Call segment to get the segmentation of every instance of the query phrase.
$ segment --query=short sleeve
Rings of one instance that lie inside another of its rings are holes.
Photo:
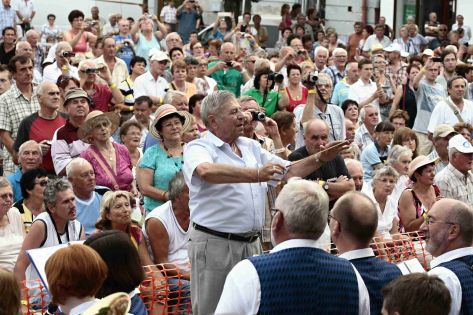
[[[365,153],[365,158],[366,162],[373,166],[377,164],[382,163],[378,154],[376,151],[377,150],[371,150],[371,147],[368,151],[367,149]]]
[[[156,165],[157,159],[157,144],[146,150],[141,160],[139,166],[141,168],[146,168],[154,170],[157,168],[157,163]]]
[[[183,173],[186,181],[188,185],[193,181],[193,176],[196,181],[199,177],[198,176],[194,177],[195,170],[200,164],[207,163],[213,163],[213,159],[211,154],[208,148],[201,144],[192,142],[186,146],[184,153],[184,160]]]

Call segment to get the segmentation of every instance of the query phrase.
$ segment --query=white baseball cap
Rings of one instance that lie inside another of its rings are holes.
[[[449,150],[453,148],[457,150],[462,153],[473,153],[473,147],[469,141],[461,135],[457,135],[453,136],[449,141],[448,148]]]

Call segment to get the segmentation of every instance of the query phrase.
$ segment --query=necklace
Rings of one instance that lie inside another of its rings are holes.
[[[163,141],[162,143],[163,147],[165,151],[167,154],[167,158],[170,159],[172,158],[173,162],[177,169],[181,170],[182,168],[182,164],[184,163],[182,157],[183,157],[183,153],[182,149],[181,152],[179,156],[172,155],[169,151],[169,150],[164,143]],[[179,161],[176,161],[176,158],[180,158],[179,157],[181,158],[180,164]],[[181,149],[183,144],[184,143],[181,143]]]

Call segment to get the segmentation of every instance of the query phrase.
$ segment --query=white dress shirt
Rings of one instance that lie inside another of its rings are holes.
[[[443,124],[447,124],[452,126],[459,122],[457,117],[451,107],[444,101],[442,101],[437,103],[432,112],[429,123],[428,128],[428,132],[433,133],[438,125]],[[473,102],[468,100],[464,99],[464,103],[463,108],[459,113],[465,123],[473,124]],[[447,100],[453,103],[450,97],[448,97]]]
[[[464,247],[447,252],[435,258],[431,261],[430,265],[432,269],[427,273],[430,275],[435,275],[439,277],[445,284],[449,290],[451,295],[452,301],[450,310],[449,315],[455,315],[459,314],[461,308],[462,300],[462,290],[460,282],[458,278],[455,273],[448,269],[444,267],[439,266],[440,264],[469,255],[473,255],[473,247]]]
[[[155,80],[151,73],[149,71],[137,77],[134,82],[134,95],[135,99],[141,96],[146,95],[152,97],[164,97],[166,93],[165,90],[169,84],[164,78],[160,76]]]
[[[206,182],[197,174],[196,169],[202,163],[216,163],[239,167],[258,168],[268,163],[275,163],[287,167],[291,162],[282,159],[261,148],[260,144],[256,141],[245,137],[239,137],[235,142],[242,154],[242,158],[235,154],[229,144],[224,142],[209,131],[205,137],[192,141],[185,147],[183,171],[186,183],[189,188],[190,199],[189,204],[191,221],[207,228],[221,232],[232,233],[243,233],[259,231],[263,228],[267,187],[267,183],[239,183],[215,184]]]
[[[43,80],[46,81],[52,82],[56,84],[57,80],[62,73],[61,69],[58,66],[56,60],[54,63],[49,65],[44,68],[43,73]],[[69,68],[69,76],[71,76],[79,80],[78,70],[77,67],[70,65]]]
[[[249,260],[245,259],[237,264],[230,272],[227,277],[215,314],[257,314],[259,309],[261,297],[261,287],[258,274],[254,266]],[[353,267],[357,278],[359,294],[359,314],[370,314],[370,307],[369,294],[364,282],[357,270]],[[308,239],[292,239],[283,242],[274,247],[270,252],[273,253],[290,248],[307,247],[317,248],[316,241]]]
[[[377,87],[376,83],[370,80],[369,83],[365,84],[362,79],[360,79],[357,81],[349,87],[348,95],[348,99],[354,100],[359,104],[369,98],[376,92],[377,88]],[[379,101],[380,100],[376,99],[369,103],[375,106],[379,109]]]

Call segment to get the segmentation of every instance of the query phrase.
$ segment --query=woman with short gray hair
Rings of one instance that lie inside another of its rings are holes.
[[[392,196],[397,203],[399,200],[401,193],[404,191],[408,184],[409,179],[407,174],[408,174],[409,165],[412,160],[413,153],[410,148],[399,145],[394,145],[388,155],[387,161],[388,165],[390,165],[399,173],[399,177],[396,183],[395,187],[393,191]]]
[[[398,172],[392,166],[384,166],[374,171],[373,179],[371,183],[366,183],[363,185],[362,192],[366,194],[374,203],[378,212],[378,226],[376,236],[380,236],[386,239],[392,239],[391,234],[396,234],[398,231],[398,224],[399,220],[397,216],[397,202],[394,201],[391,195],[395,186],[395,184],[399,176]]]

